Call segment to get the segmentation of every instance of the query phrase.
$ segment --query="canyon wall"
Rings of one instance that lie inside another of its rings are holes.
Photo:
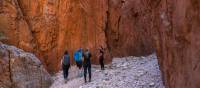
[[[36,54],[45,65],[49,72],[55,72],[59,70],[61,57],[64,51],[66,50],[70,51],[71,59],[74,51],[79,48],[90,48],[93,56],[92,61],[94,63],[98,63],[97,55],[97,49],[101,46],[105,47],[106,55],[106,62],[110,62],[112,56],[143,55],[151,53],[156,49],[158,55],[159,61],[166,87],[169,88],[199,88],[200,79],[198,75],[200,71],[199,64],[199,47],[200,12],[200,1],[196,0],[0,0],[0,40],[5,43],[14,45],[25,50]]]
[[[157,5],[160,1],[158,0],[109,0],[108,7],[109,5],[108,18],[108,30],[106,30],[107,37],[108,41],[109,49],[113,55],[114,56],[128,56],[132,55],[137,56],[146,55],[151,53],[154,51],[153,36],[155,32],[154,31],[155,29],[153,28],[156,23],[155,21],[158,19],[155,15],[156,13],[154,10],[156,9]]]
[[[156,40],[156,44],[159,60],[159,61],[163,75],[166,87],[167,88],[200,88],[200,75],[199,77],[200,69],[200,47],[199,49],[200,43],[200,11],[200,1],[198,0],[162,0],[159,6],[159,10],[157,10],[161,13],[159,15],[160,21],[158,25],[159,28],[157,29],[159,33],[158,32],[159,35],[155,38]]]
[[[105,62],[107,63],[111,61],[111,56],[139,55],[145,55],[153,51],[151,37],[149,37],[152,33],[145,31],[151,28],[151,24],[146,23],[152,19],[148,16],[152,13],[145,15],[146,11],[145,12],[146,8],[141,10],[139,9],[143,4],[139,7],[134,6],[136,1],[134,0],[126,0],[126,2],[119,0],[66,0],[4,0],[0,0],[0,31],[1,41],[7,44],[14,45],[26,51],[32,52],[37,55],[40,59],[45,65],[49,72],[55,72],[59,70],[60,66],[60,60],[62,56],[64,51],[68,49],[72,60],[73,52],[80,47],[85,48],[90,48],[93,56],[92,61],[94,64],[98,64],[97,54],[98,50],[101,46],[105,49]],[[138,20],[145,23],[146,27],[142,27],[143,24],[140,24]],[[148,17],[142,17],[143,15]],[[138,10],[135,12],[133,11]],[[74,62],[73,60],[70,61]]]
[[[101,47],[105,48],[105,52],[106,62],[111,62],[111,57],[109,52],[108,52],[105,34],[104,30],[105,30],[106,15],[105,15],[108,8],[107,5],[107,0],[47,0],[0,0],[0,29],[1,41],[7,44],[14,45],[27,51],[35,53],[45,65],[49,72],[55,72],[59,70],[60,64],[60,60],[65,50],[68,50],[72,59],[73,53],[76,49],[81,48],[90,48],[93,56],[92,61],[94,63],[98,63],[97,55],[98,51],[97,49]],[[73,60],[70,61],[74,62]]]

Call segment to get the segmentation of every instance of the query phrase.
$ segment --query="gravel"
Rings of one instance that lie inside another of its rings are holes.
[[[70,73],[70,79],[66,84],[62,76],[62,72],[59,72],[54,78],[55,81],[51,88],[165,88],[163,84],[156,55],[157,54],[151,54],[151,55],[144,57],[145,56],[139,57],[132,57],[134,56],[119,58],[114,58],[111,64],[107,65],[105,70],[100,70],[100,66],[93,65],[92,68],[92,82],[84,83],[84,78],[82,77],[78,77],[71,74],[77,74],[77,72],[73,71],[72,70],[72,69],[76,69],[76,67],[72,67]]]

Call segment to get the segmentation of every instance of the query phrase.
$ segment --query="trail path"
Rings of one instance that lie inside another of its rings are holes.
[[[106,70],[102,71],[101,71],[99,66],[92,66],[92,82],[86,83],[85,85],[83,77],[77,77],[78,72],[76,67],[72,67],[70,70],[70,81],[69,81],[66,83],[65,84],[62,76],[62,72],[59,72],[54,78],[55,81],[51,88],[164,88],[161,78],[161,76],[157,60],[155,53],[146,57],[135,57],[129,56],[131,57],[118,58],[114,58],[112,64],[106,66]]]

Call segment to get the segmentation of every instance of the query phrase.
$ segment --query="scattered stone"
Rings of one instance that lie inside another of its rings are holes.
[[[81,81],[85,81],[81,77],[80,80],[77,80],[76,83],[69,83],[65,85],[55,86],[50,88],[75,88],[73,87],[67,85],[73,85],[75,84],[79,87],[75,87],[77,88],[155,88],[156,85],[156,88],[165,88],[162,83],[163,83],[161,77],[159,68],[158,63],[156,58],[154,58],[155,54],[152,54],[152,55],[145,57],[131,57],[133,58],[127,57],[126,59],[122,58],[119,58],[113,59],[112,65],[111,63],[110,66],[113,69],[108,68],[103,71],[97,71],[101,68],[95,68],[93,73],[92,80],[93,78],[92,82],[85,84],[76,84],[79,83]],[[143,63],[145,64],[140,64]],[[75,78],[78,79],[79,79],[79,78]]]
[[[152,81],[150,84],[149,82],[149,87],[154,87],[155,85],[154,81],[153,83]]]

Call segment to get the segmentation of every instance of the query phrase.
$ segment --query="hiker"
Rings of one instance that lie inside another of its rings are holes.
[[[101,66],[101,70],[104,70],[104,52],[102,46],[99,50],[99,55],[100,53],[99,58],[99,63]]]
[[[87,73],[89,73],[89,82],[91,82],[91,64],[90,57],[91,59],[91,54],[89,50],[90,49],[86,49],[86,50],[83,55],[84,59],[84,63],[83,61],[84,65],[83,64],[84,69],[84,79],[86,84],[87,81],[86,76],[87,78]]]
[[[65,81],[67,81],[69,68],[70,68],[70,57],[68,53],[68,51],[65,51],[64,55],[61,62],[62,66],[63,74]]]
[[[79,48],[79,49],[75,51],[74,55],[74,59],[78,68],[79,68],[78,76],[82,77],[82,70],[81,72],[82,68],[82,58],[83,54],[81,53],[83,53],[82,48]]]

